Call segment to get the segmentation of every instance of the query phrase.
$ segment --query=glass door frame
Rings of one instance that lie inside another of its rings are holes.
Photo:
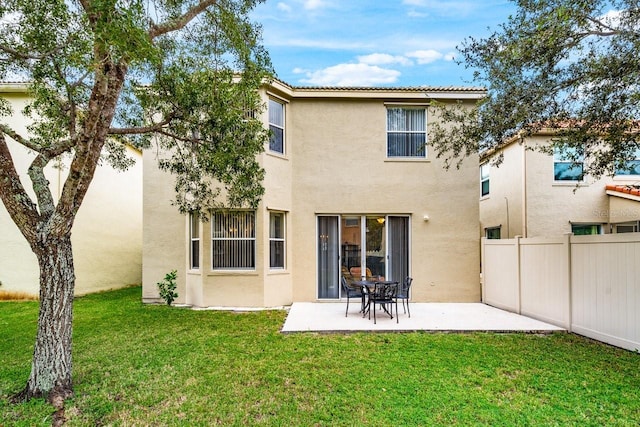
[[[344,298],[341,283],[341,268],[345,266],[346,258],[344,251],[345,242],[343,242],[343,220],[350,218],[358,218],[360,230],[359,242],[361,277],[355,277],[361,280],[363,273],[366,277],[367,259],[367,219],[378,218],[384,218],[384,235],[382,238],[384,246],[384,253],[381,260],[384,264],[384,272],[376,271],[377,275],[389,278],[389,273],[394,270],[390,267],[391,257],[390,249],[391,239],[391,228],[389,225],[390,218],[406,218],[407,222],[404,231],[406,234],[405,238],[406,246],[406,259],[402,262],[406,262],[407,274],[410,275],[411,265],[411,215],[377,214],[327,214],[325,215],[316,215],[316,299],[325,301],[330,300],[339,301]],[[322,236],[320,236],[320,218],[336,218],[337,226],[337,237],[335,243],[335,248],[337,255],[337,267],[335,272],[331,272],[338,287],[338,297],[334,298],[320,297],[321,291],[320,287],[321,273],[320,248]],[[396,280],[403,280],[403,278]]]

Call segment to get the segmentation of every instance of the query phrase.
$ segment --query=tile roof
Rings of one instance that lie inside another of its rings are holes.
[[[382,86],[378,87],[356,86],[290,86],[294,89],[299,90],[311,90],[324,91],[328,90],[335,91],[366,91],[370,92],[383,91],[395,91],[418,92],[430,91],[435,92],[448,92],[452,91],[463,92],[471,92],[486,91],[486,88],[482,87],[447,86],[420,86],[398,87],[388,87]]]
[[[634,185],[626,185],[606,184],[606,191],[619,192],[617,193],[629,194],[635,196],[640,196],[640,186]]]

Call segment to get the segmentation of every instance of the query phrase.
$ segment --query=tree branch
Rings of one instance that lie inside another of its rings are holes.
[[[41,153],[50,158],[55,157],[71,149],[75,144],[74,140],[64,140],[60,141],[56,144],[47,147],[43,147],[30,141],[29,139],[23,137],[9,127],[3,124],[0,124],[0,137],[3,137],[3,134],[8,136],[25,147],[38,153]]]
[[[44,174],[44,169],[50,160],[49,156],[41,154],[39,154],[33,161],[28,170],[28,174],[32,182],[32,186],[37,198],[41,217],[45,220],[49,219],[55,210],[55,206],[49,185],[49,182]]]
[[[8,126],[0,123],[0,137],[2,137],[2,134],[5,134],[20,144],[28,148],[37,152],[40,152],[41,148],[40,146],[32,142],[28,139],[23,137]]]
[[[32,201],[22,185],[11,156],[4,134],[0,132],[0,167],[3,177],[0,181],[0,198],[13,221],[32,247],[35,245],[38,219],[38,212],[36,206]]]
[[[585,19],[593,24],[598,28],[603,28],[609,31],[596,30],[592,30],[581,33],[578,33],[584,36],[592,35],[604,37],[614,36],[615,35],[620,34],[620,30],[612,27],[606,24],[602,21],[598,19],[594,18],[590,16],[586,16]]]
[[[51,56],[58,52],[64,48],[64,46],[57,46],[50,51],[43,54],[25,53],[12,48],[6,45],[0,44],[0,50],[16,58],[23,60],[42,60]]]
[[[188,138],[182,137],[177,135],[161,129],[162,130],[158,130],[158,134],[159,133],[170,138],[183,142],[193,143],[199,141],[199,139],[193,138]]]
[[[127,70],[126,65],[116,65],[109,61],[106,55],[98,62],[103,63],[102,68],[96,74],[96,78],[90,98],[82,133],[78,137],[75,154],[69,169],[69,174],[65,182],[60,199],[55,211],[55,218],[52,227],[56,229],[56,233],[61,235],[69,231],[78,210],[93,178],[115,111]]]
[[[153,23],[149,31],[149,37],[153,39],[164,34],[182,29],[184,27],[201,13],[209,7],[217,4],[217,0],[202,0],[202,1],[190,9],[184,14],[176,19],[157,25]]]
[[[147,126],[136,127],[124,128],[111,128],[108,130],[108,134],[113,135],[127,135],[140,134],[152,132],[159,131],[165,126],[171,122],[172,117],[166,119],[161,122],[157,123]]]

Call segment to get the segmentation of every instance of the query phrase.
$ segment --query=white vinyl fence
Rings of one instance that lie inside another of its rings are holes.
[[[563,327],[572,332],[633,351],[640,351],[640,233],[589,236],[574,236],[569,234],[556,238],[522,238],[494,240],[482,239],[482,266],[483,276],[482,297],[484,303]]]

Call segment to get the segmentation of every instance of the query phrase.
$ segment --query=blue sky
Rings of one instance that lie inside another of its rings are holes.
[[[452,60],[458,53],[455,48],[467,37],[482,37],[490,34],[490,29],[496,29],[516,10],[512,2],[497,0],[268,0],[256,8],[253,14],[254,19],[263,26],[263,41],[271,56],[278,78],[294,86],[471,86],[472,71]]]

